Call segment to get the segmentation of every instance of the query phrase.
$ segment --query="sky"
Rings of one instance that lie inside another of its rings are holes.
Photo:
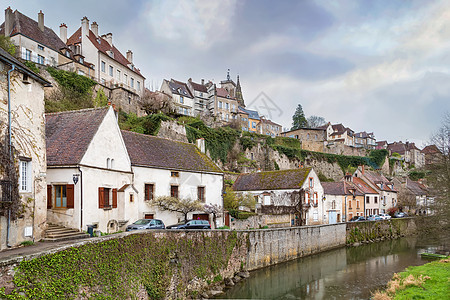
[[[9,6],[36,20],[39,9],[45,13],[45,24],[59,34],[59,24],[67,23],[69,36],[80,27],[82,16],[99,23],[99,34],[112,33],[115,46],[124,54],[129,49],[133,51],[135,64],[146,78],[146,87],[159,89],[163,79],[186,81],[191,77],[196,83],[204,79],[218,83],[226,78],[228,68],[232,79],[239,75],[246,105],[286,128],[291,128],[293,114],[298,104],[302,105],[305,116],[318,115],[333,123],[340,123],[356,132],[362,131],[373,132],[377,140],[416,142],[420,148],[429,142],[431,134],[439,128],[444,114],[450,110],[450,1],[379,0],[375,1],[327,0],[308,1],[236,0],[171,0],[157,1],[132,0],[60,1],[40,0],[0,0],[4,9]]]

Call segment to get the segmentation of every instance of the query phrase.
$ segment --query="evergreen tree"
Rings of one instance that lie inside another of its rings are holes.
[[[306,127],[308,123],[302,108],[301,104],[298,104],[298,105],[294,114],[292,118],[293,120],[292,126],[291,130],[293,130],[301,128]]]

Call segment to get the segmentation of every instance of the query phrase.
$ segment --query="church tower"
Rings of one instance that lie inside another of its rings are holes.
[[[239,75],[237,75],[237,79],[236,94],[236,100],[238,101],[239,105],[240,106],[245,107],[245,105],[241,88],[240,82]]]

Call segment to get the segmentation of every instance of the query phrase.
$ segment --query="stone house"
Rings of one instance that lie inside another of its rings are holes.
[[[399,205],[401,210],[410,214],[425,215],[433,214],[431,207],[433,203],[434,198],[430,196],[428,189],[421,181],[413,181],[407,177],[399,178],[395,178],[393,181],[396,187],[398,187],[399,193]]]
[[[33,62],[39,65],[57,67],[64,70],[73,72],[93,78],[94,73],[91,64],[85,61],[83,56],[74,54],[65,44],[65,40],[61,40],[55,32],[44,24],[44,14],[41,10],[38,14],[38,22],[32,19],[16,10],[14,12],[9,6],[5,11],[5,22],[0,27],[0,34],[10,37],[12,41],[16,46],[16,56],[24,60]],[[67,26],[62,23],[61,29],[67,31]]]
[[[125,211],[134,210],[134,204],[124,200],[120,190],[125,186],[132,184],[133,177],[130,160],[119,128],[114,110],[110,107],[46,114],[47,170],[47,217],[49,223],[60,225],[81,230],[87,230],[87,225],[94,225],[102,232],[115,232],[122,229],[127,222]]]
[[[258,112],[254,110],[250,110],[243,107],[238,107],[239,111],[239,118],[241,121],[242,128],[248,128],[248,131],[258,133],[258,124],[260,123],[261,119]]]
[[[300,140],[302,145],[302,149],[319,152],[324,152],[324,144],[327,139],[326,128],[299,128],[299,129],[288,131],[281,133],[281,136],[293,138]]]
[[[425,147],[424,147],[421,152],[424,156],[425,162],[425,166],[428,166],[432,164],[440,162],[439,161],[439,159],[442,154],[440,150],[438,149],[436,145],[429,145]]]
[[[273,137],[273,138],[280,135],[282,130],[282,126],[262,116],[261,115],[260,120],[260,121],[257,125],[257,132],[260,134],[267,135]]]
[[[45,190],[46,182],[46,154],[44,116],[44,87],[50,85],[48,81],[31,71],[13,56],[0,48],[0,82],[1,86],[0,95],[0,140],[2,155],[7,161],[10,154],[9,148],[13,152],[16,172],[7,170],[6,164],[2,163],[0,178],[0,250],[13,246],[17,246],[24,241],[40,240],[46,228]],[[12,194],[17,187],[19,199],[15,199]],[[12,210],[23,205],[23,211],[18,212]],[[8,145],[11,140],[11,149]]]
[[[361,166],[354,172],[353,176],[360,178],[365,182],[373,189],[379,194],[379,198],[373,199],[378,203],[378,207],[379,211],[376,213],[387,213],[387,210],[393,207],[397,207],[398,196],[397,194],[398,192],[393,183],[386,178],[383,174],[373,171],[365,170],[365,166]]]
[[[355,147],[360,148],[368,149],[370,150],[375,149],[377,145],[375,137],[373,133],[374,132],[368,133],[365,131],[362,132],[354,133]]]
[[[187,82],[187,85],[190,91],[194,98],[194,116],[196,116],[204,113],[208,111],[209,96],[208,91],[208,86],[213,84],[210,82],[206,84],[205,83],[204,79],[202,79],[200,84],[195,82],[194,83],[190,77]]]
[[[182,115],[191,116],[195,116],[195,102],[194,97],[191,92],[186,83],[172,79],[170,80],[164,80],[161,86],[160,91],[170,96],[172,99],[176,112]]]
[[[198,200],[206,205],[213,206],[222,210],[223,206],[222,196],[223,188],[223,172],[205,155],[195,145],[126,131],[121,131],[130,157],[133,176],[133,185],[136,190],[134,201],[136,208],[126,212],[126,219],[134,220],[144,218],[155,218],[162,219],[166,225],[176,224],[184,218],[182,214],[162,210],[149,204],[154,197],[165,196],[170,196],[182,199]],[[188,213],[188,219],[207,219],[213,227],[223,225],[223,218],[215,218],[202,210]],[[130,198],[125,194],[126,199]]]
[[[277,171],[261,172],[246,174],[241,174],[234,183],[233,188],[236,192],[243,193],[250,193],[254,196],[257,203],[257,211],[263,214],[288,215],[292,225],[311,225],[327,223],[327,215],[325,214],[323,202],[324,190],[316,173],[312,168],[301,168],[296,169]]]
[[[378,193],[375,189],[371,188],[369,184],[365,182],[362,178],[351,176],[350,180],[352,181],[354,185],[360,192],[364,194],[364,199],[363,197],[364,203],[363,205],[364,209],[364,216],[369,217],[367,216],[373,215],[380,214],[379,197],[380,197]]]
[[[401,157],[404,162],[409,166],[413,165],[417,168],[421,168],[421,167],[425,166],[425,154],[420,151],[415,145],[415,143],[408,142],[404,143],[400,141],[401,142],[395,142],[388,144],[387,149],[392,153],[398,153]]]

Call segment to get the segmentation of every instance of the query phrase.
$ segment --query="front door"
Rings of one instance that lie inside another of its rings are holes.
[[[335,211],[329,211],[328,214],[328,224],[336,224],[337,222],[337,212]]]

